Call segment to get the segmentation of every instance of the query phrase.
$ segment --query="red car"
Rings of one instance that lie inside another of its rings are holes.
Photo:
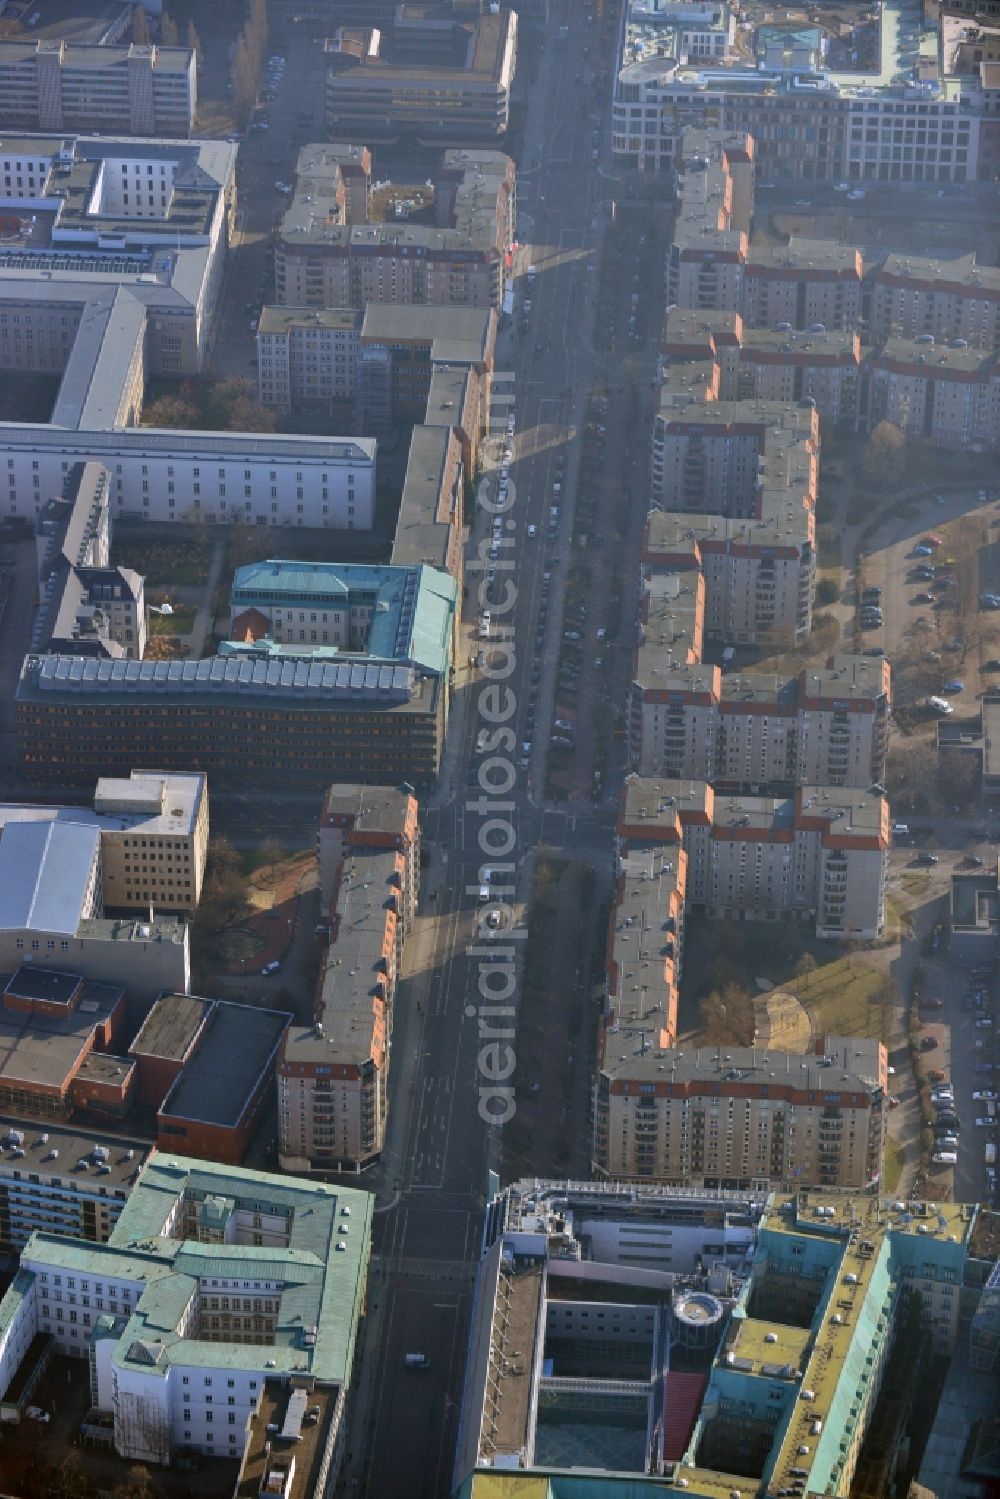
[[[937,549],[944,544],[944,539],[935,533],[931,533],[922,538],[923,543]]]

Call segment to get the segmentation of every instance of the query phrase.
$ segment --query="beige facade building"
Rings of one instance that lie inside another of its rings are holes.
[[[193,133],[197,106],[197,66],[195,53],[189,48],[146,45],[107,46],[70,43],[62,40],[19,38],[0,42],[0,128],[53,132],[72,131],[147,136],[187,137]]]
[[[922,438],[940,448],[995,451],[1000,447],[1000,354],[958,339],[949,344],[935,342],[933,335],[925,334],[916,340],[890,338],[871,364],[871,424],[887,419],[899,427],[907,438]]]
[[[758,1048],[656,1048],[638,1049],[630,1039],[624,1061],[615,1052],[619,1037],[607,1035],[595,1086],[593,1168],[596,1176],[685,1187],[746,1190],[788,1185],[862,1191],[877,1184],[882,1172],[888,1112],[886,1053],[881,1043],[874,1043],[874,1056],[857,1059],[854,1037],[827,1046],[825,1056],[805,1056]]]
[[[497,308],[502,304],[506,275],[505,256],[513,239],[516,205],[514,162],[499,150],[446,150],[434,179],[435,224],[398,220],[368,223],[370,168],[357,160],[363,147],[312,144],[301,150],[295,175],[295,195],[281,222],[276,249],[275,276],[278,303],[287,307],[344,308],[380,303]]]
[[[101,778],[96,785],[94,812],[102,819],[101,836],[102,872],[106,908],[146,908],[193,912],[199,903],[207,855],[209,824],[207,776],[200,773],[133,771],[129,778]]]
[[[630,734],[632,764],[640,774],[710,780],[718,787],[787,787],[802,783],[865,788],[882,781],[889,742],[891,710],[890,666],[887,660],[851,655],[832,656],[825,669],[808,668],[791,678],[758,672],[720,672],[719,668],[698,663],[666,665],[662,645],[647,642],[640,649],[639,670],[633,682]]]
[[[862,315],[862,257],[859,249],[833,241],[792,236],[787,246],[755,247],[748,253],[744,275],[743,316],[748,327],[775,329],[787,324],[790,329],[804,331],[821,324],[824,331],[857,332]]]
[[[681,308],[742,311],[743,283],[753,205],[753,142],[743,133],[724,138],[716,132],[690,129],[683,132],[681,153],[677,161],[678,191],[675,226],[667,264],[667,301]]]
[[[961,339],[974,349],[992,351],[1000,348],[1000,268],[978,265],[973,254],[950,261],[892,254],[872,276],[870,302],[870,339],[880,345],[893,338],[910,340],[931,334],[937,342],[946,344]]]
[[[200,899],[207,854],[209,821],[207,777],[203,773],[133,770],[128,777],[98,779],[93,808],[6,804],[0,807],[0,832],[15,824],[50,823],[76,825],[95,830],[99,841],[99,881],[103,909],[122,910],[193,913]]]
[[[357,356],[364,313],[360,308],[323,308],[284,306],[264,307],[257,330],[258,392],[260,403],[284,413],[303,408],[329,410],[337,403],[354,404],[357,384]]]
[[[410,791],[337,783],[327,793],[319,832],[318,853],[321,893],[329,914],[330,940],[312,1026],[293,1026],[284,1036],[278,1066],[279,1153],[284,1170],[364,1170],[379,1160],[385,1137],[395,998],[404,942],[415,916],[419,877],[419,831],[416,800]]]

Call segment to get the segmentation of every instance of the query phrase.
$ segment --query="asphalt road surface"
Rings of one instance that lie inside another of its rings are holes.
[[[374,1254],[364,1346],[350,1430],[346,1491],[387,1499],[438,1499],[449,1492],[486,1174],[499,1160],[499,1131],[480,1119],[478,958],[466,951],[482,941],[479,896],[481,814],[466,805],[481,794],[467,783],[480,722],[472,711],[482,683],[467,667],[460,673],[442,788],[423,813],[423,839],[433,858],[423,882],[420,921],[409,946],[396,1008],[388,1142],[382,1163],[362,1183],[377,1190]],[[511,473],[518,495],[512,512],[517,599],[511,619],[518,663],[508,683],[516,698],[516,782],[506,796],[515,833],[515,921],[529,896],[531,853],[542,842],[610,869],[614,815],[610,803],[572,802],[556,809],[540,806],[551,687],[561,626],[561,585],[568,559],[576,442],[587,390],[602,366],[591,351],[590,328],[596,277],[586,266],[601,232],[606,185],[591,159],[594,120],[588,118],[589,74],[583,52],[586,28],[577,12],[568,48],[552,40],[564,16],[556,8],[532,93],[518,191],[523,243],[518,254],[516,337],[502,343],[514,360],[517,420]],[[555,538],[547,540],[556,456],[565,452],[567,473]],[[473,655],[478,574],[471,572],[465,621],[465,659]],[[529,331],[519,332],[527,264],[536,266]],[[533,673],[538,701],[531,751],[522,752]],[[546,625],[536,633],[543,572],[552,572]],[[419,1372],[403,1367],[406,1352],[424,1353],[431,1366]],[[470,559],[490,528],[481,516],[473,524]],[[498,408],[497,437],[503,433],[503,410]]]

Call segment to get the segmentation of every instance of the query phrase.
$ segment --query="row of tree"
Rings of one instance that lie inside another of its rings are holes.
[[[248,121],[256,103],[262,80],[268,45],[268,24],[266,0],[251,0],[247,20],[234,45],[231,62],[231,78],[234,107],[237,119],[243,124]]]
[[[217,381],[204,379],[183,381],[177,391],[162,395],[144,407],[143,424],[147,426],[191,430],[270,432],[277,430],[274,411],[260,405],[253,384],[242,377],[231,377]]]
[[[133,13],[131,24],[131,41],[138,45],[149,45],[153,40],[146,11],[140,4]],[[160,17],[158,43],[164,46],[176,46],[180,44],[180,27],[165,7]],[[198,66],[201,66],[203,59],[202,47],[195,23],[193,18],[188,18],[185,31],[185,44],[196,53]]]

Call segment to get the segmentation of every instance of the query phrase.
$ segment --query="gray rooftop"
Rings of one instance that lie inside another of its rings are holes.
[[[5,826],[0,841],[0,931],[35,931],[75,937],[83,917],[91,914],[88,904],[88,882],[99,853],[99,831],[76,823],[50,822],[15,822]]]
[[[36,1172],[42,1177],[57,1176],[69,1178],[78,1189],[98,1192],[101,1187],[125,1195],[125,1189],[131,1186],[150,1149],[149,1142],[118,1135],[105,1135],[95,1132],[60,1127],[46,1120],[40,1124],[0,1115],[0,1179],[13,1170]],[[13,1149],[24,1151],[23,1156],[13,1156]],[[58,1157],[50,1158],[52,1150],[58,1151]],[[79,1164],[85,1159],[89,1162],[87,1168]],[[98,1169],[102,1163],[108,1170]]]
[[[213,1001],[192,995],[171,994],[162,996],[155,1001],[129,1049],[131,1056],[150,1056],[182,1062],[196,1039],[213,1005]]]
[[[271,1075],[280,1038],[293,1017],[287,1013],[217,1000],[212,1005],[194,1053],[160,1105],[160,1117],[236,1128],[254,1102],[263,1079]],[[158,1003],[170,1005],[173,995]]]

